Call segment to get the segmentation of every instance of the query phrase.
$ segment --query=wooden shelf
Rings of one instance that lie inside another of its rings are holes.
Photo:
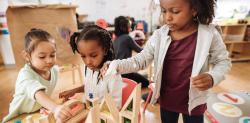
[[[233,56],[232,55],[231,59],[232,62],[243,61],[249,61],[250,59],[250,54],[232,54]]]
[[[238,44],[245,44],[250,43],[250,41],[224,41],[225,44],[233,44],[231,43]]]
[[[227,46],[228,51],[232,61],[250,61],[250,50],[247,50],[250,45],[250,41],[243,41],[246,33],[247,28],[249,28],[249,24],[231,24],[227,25],[220,25],[222,29],[223,36],[224,42]],[[237,51],[237,53],[234,52]],[[249,53],[246,53],[247,52]]]

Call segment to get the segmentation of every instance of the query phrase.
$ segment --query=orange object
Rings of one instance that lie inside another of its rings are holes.
[[[155,83],[152,83],[152,81],[148,87],[150,90],[147,98],[143,109],[143,113],[145,113],[145,111],[148,105],[153,93],[153,91],[155,87]]]
[[[212,114],[207,111],[205,111],[206,118],[207,117],[210,121],[212,123],[220,123],[211,115]]]
[[[136,29],[139,30],[144,30],[144,26],[142,22],[139,22],[137,25]]]
[[[223,95],[232,101],[236,103],[238,102],[238,99],[231,96],[227,94],[223,94]]]

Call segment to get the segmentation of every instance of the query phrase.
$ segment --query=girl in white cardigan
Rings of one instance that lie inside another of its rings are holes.
[[[122,79],[120,75],[114,75],[102,78],[100,73],[99,70],[103,65],[106,62],[114,59],[114,51],[112,42],[111,37],[108,31],[102,28],[95,25],[89,25],[84,28],[80,33],[74,33],[71,37],[70,43],[72,48],[73,52],[77,51],[81,56],[83,61],[85,64],[85,66],[83,70],[85,80],[84,81],[85,85],[74,89],[62,92],[59,96],[61,97],[68,98],[76,93],[83,92],[85,93],[86,98],[93,99],[97,99],[101,100],[104,96],[107,93],[111,94],[116,103],[118,108],[122,107],[121,106],[122,92]]]
[[[212,22],[214,15],[215,0],[160,0],[161,9],[165,25],[155,31],[148,41],[144,49],[134,57],[123,60],[115,60],[110,63],[109,68],[105,65],[102,69],[102,73],[103,75],[111,69],[117,70],[119,74],[134,72],[146,68],[150,63],[154,61],[154,81],[156,84],[150,103],[154,103],[158,100],[160,104],[162,123],[177,123],[178,121],[179,113],[183,114],[183,119],[184,123],[203,123],[204,121],[203,115],[206,108],[206,100],[208,96],[207,94],[208,90],[223,80],[225,75],[231,69],[231,63],[225,46],[221,36],[214,26],[210,24]]]

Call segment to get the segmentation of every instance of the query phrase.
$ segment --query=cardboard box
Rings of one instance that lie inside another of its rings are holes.
[[[68,42],[64,40],[61,36],[59,31],[58,30],[63,27],[69,28],[72,31],[77,31],[77,26],[75,12],[77,6],[71,5],[66,5],[57,4],[53,5],[41,5],[19,6],[9,6],[7,10],[7,20],[10,33],[10,37],[12,42],[12,46],[14,50],[14,54],[16,61],[16,66],[19,67],[23,66],[24,62],[24,61],[21,55],[21,52],[24,48],[24,37],[27,32],[32,28],[39,28],[47,31],[55,38],[57,47],[57,64],[61,65],[66,64],[77,64],[81,62],[80,58],[78,54],[74,55]]]

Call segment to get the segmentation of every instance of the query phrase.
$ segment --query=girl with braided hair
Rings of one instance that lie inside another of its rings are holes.
[[[85,64],[83,72],[84,74],[85,81],[85,85],[71,90],[65,91],[58,95],[62,98],[68,98],[72,96],[76,93],[79,93],[84,91],[86,97],[90,99],[97,99],[99,100],[103,98],[103,97],[106,93],[110,93],[115,101],[118,107],[122,106],[121,105],[122,89],[122,80],[120,75],[118,74],[112,76],[111,80],[110,77],[106,77],[102,78],[99,70],[100,70],[105,62],[110,61],[114,59],[114,51],[112,42],[111,37],[108,31],[96,25],[86,25],[80,33],[76,32],[71,36],[70,40],[70,44],[74,53],[76,52],[80,54],[82,59]]]

